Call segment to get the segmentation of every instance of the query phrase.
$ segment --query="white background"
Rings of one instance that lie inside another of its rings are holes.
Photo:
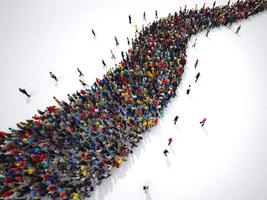
[[[191,48],[195,36],[191,41],[187,52],[188,60],[182,82],[178,90],[178,96],[171,101],[159,125],[146,134],[143,141],[122,167],[115,170],[112,177],[102,183],[92,198],[96,200],[200,200],[267,200],[267,122],[267,61],[266,57],[267,47],[267,12],[244,21],[239,35],[233,34],[238,24],[233,25],[232,29],[222,28],[211,31],[207,39],[203,32],[195,37],[198,38],[196,48]],[[82,88],[76,67],[80,68],[85,75],[84,81],[91,85],[96,77],[101,78],[104,72],[101,61],[102,57],[110,68],[116,64],[110,58],[110,49],[115,52],[117,62],[121,60],[120,51],[128,49],[126,37],[133,37],[136,23],[140,29],[142,25],[154,21],[154,13],[157,8],[160,17],[165,17],[186,4],[192,8],[197,3],[200,8],[204,1],[194,1],[128,0],[97,1],[87,0],[39,0],[0,0],[0,111],[1,115],[0,130],[6,130],[19,122],[27,119],[34,115],[37,109],[44,110],[46,106],[55,104],[53,96],[66,100],[66,95]],[[29,100],[17,91],[19,87],[27,89],[32,96]],[[49,70],[59,77],[58,85],[49,77]],[[151,188],[146,196],[142,190],[142,185],[147,185]],[[194,84],[194,77],[199,70],[201,75],[198,83]],[[166,160],[162,152],[166,147],[171,152]],[[200,127],[199,123],[205,116],[207,120],[205,128]],[[184,93],[190,83],[192,87],[189,97]],[[119,38],[120,46],[116,48],[114,40],[115,35]],[[171,147],[166,146],[169,136],[174,140]],[[175,127],[172,121],[177,114],[180,118]],[[148,22],[142,21],[143,11],[146,11]],[[96,31],[97,39],[92,38],[91,27]],[[131,14],[133,25],[128,24],[128,14]],[[193,66],[198,57],[200,62],[196,70]],[[216,4],[225,4],[228,2],[220,0]],[[206,1],[210,7],[214,1]]]

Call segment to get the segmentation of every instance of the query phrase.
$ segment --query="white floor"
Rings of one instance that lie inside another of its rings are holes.
[[[146,134],[143,141],[126,163],[119,169],[114,171],[113,176],[103,182],[91,199],[98,200],[179,200],[267,200],[267,122],[267,61],[266,57],[267,47],[267,14],[266,12],[241,23],[242,27],[239,35],[233,34],[237,24],[233,25],[232,29],[224,28],[213,30],[207,39],[203,33],[198,36],[196,48],[191,48],[193,37],[188,52],[188,62],[182,82],[178,90],[178,97],[171,102],[159,125]],[[15,127],[16,122],[26,120],[35,114],[37,109],[42,109],[54,103],[51,97],[56,96],[61,99],[66,99],[66,95],[81,88],[76,67],[80,68],[85,74],[84,82],[92,84],[96,77],[101,78],[105,70],[102,66],[101,59],[105,60],[110,68],[115,64],[110,58],[111,48],[116,53],[117,63],[121,58],[120,51],[128,49],[126,37],[133,37],[135,23],[141,29],[143,11],[146,11],[148,22],[154,20],[154,12],[157,8],[160,18],[186,4],[190,7],[202,6],[204,1],[189,1],[117,0],[108,1],[62,0],[42,0],[38,2],[34,0],[14,1],[2,0],[0,4],[0,87],[1,94],[0,107],[0,130],[6,130],[10,127]],[[30,100],[18,92],[18,87],[26,88],[32,95]],[[57,85],[49,76],[49,71],[54,72],[60,79]],[[200,127],[199,122],[204,117],[208,118],[204,129]],[[142,190],[142,185],[149,185],[149,192],[146,196]],[[201,75],[198,83],[194,84],[194,77],[199,70]],[[181,117],[175,127],[172,120],[176,114]],[[192,87],[189,97],[184,93],[190,83]],[[174,139],[172,146],[168,148],[167,141],[170,136]],[[166,147],[170,152],[167,160],[162,152]],[[119,38],[120,46],[116,48],[114,40],[115,35]],[[128,25],[128,14],[132,15],[133,25]],[[92,38],[91,27],[96,31],[97,39]],[[198,57],[200,62],[196,70],[193,66]],[[206,1],[209,6],[214,1]],[[225,4],[227,0],[216,3]]]

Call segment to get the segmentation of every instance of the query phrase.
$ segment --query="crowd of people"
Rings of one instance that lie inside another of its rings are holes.
[[[170,99],[176,96],[176,90],[180,83],[186,61],[186,49],[189,38],[193,35],[203,30],[229,24],[248,17],[266,9],[267,3],[263,0],[246,0],[226,5],[209,8],[204,6],[199,10],[186,8],[167,17],[156,20],[149,26],[145,27],[138,33],[130,48],[116,68],[110,70],[104,75],[102,80],[97,79],[91,88],[84,84],[85,88],[73,94],[68,94],[69,103],[54,98],[58,105],[47,107],[45,111],[38,110],[38,114],[34,115],[32,119],[17,124],[17,129],[9,128],[10,132],[0,132],[0,198],[27,197],[39,199],[44,197],[52,199],[83,199],[89,196],[94,190],[95,186],[100,184],[102,180],[110,176],[113,167],[119,167],[142,139],[142,134],[151,127],[156,125]],[[114,37],[116,45],[120,45],[116,37]],[[83,76],[81,70],[79,76]]]

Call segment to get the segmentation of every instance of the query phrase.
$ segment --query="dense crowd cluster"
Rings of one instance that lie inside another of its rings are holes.
[[[155,21],[149,26],[142,29],[137,35],[130,48],[116,68],[108,71],[101,80],[97,79],[93,85],[68,96],[69,102],[61,101],[55,98],[59,106],[48,106],[45,111],[40,111],[31,119],[17,124],[18,129],[10,129],[10,133],[0,132],[0,197],[4,198],[13,197],[33,197],[39,199],[45,197],[53,199],[83,199],[88,196],[101,181],[110,176],[112,167],[119,167],[142,138],[142,134],[148,129],[156,125],[170,99],[176,95],[176,90],[180,82],[186,62],[186,49],[189,38],[193,35],[203,30],[229,24],[248,17],[266,9],[267,5],[266,0],[246,0],[227,5],[210,8],[203,6],[200,10],[194,9],[189,10],[185,8],[165,18]]]

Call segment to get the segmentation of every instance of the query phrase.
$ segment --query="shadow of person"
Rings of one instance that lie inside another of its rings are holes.
[[[171,146],[173,145],[169,145],[170,149],[170,150],[175,157],[176,155],[176,154],[173,147]]]
[[[26,102],[26,104],[30,104],[31,102],[31,98],[29,97],[27,97]]]
[[[167,156],[166,161],[166,163],[169,168],[171,168],[171,162]]]
[[[152,200],[152,199],[149,189],[146,193],[146,199],[144,200]]]
[[[203,132],[208,136],[208,132],[204,126],[203,128]]]
[[[54,86],[57,87],[58,87],[58,81],[55,81]]]

